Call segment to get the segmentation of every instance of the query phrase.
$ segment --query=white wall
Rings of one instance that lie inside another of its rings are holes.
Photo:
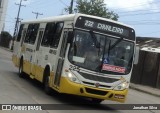
[[[1,1],[0,12],[0,35],[1,33],[1,32],[4,28],[5,24],[5,20],[7,9],[8,4],[8,0],[0,0]]]

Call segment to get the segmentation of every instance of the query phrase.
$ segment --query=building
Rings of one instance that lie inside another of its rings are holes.
[[[137,46],[141,47],[140,48],[139,55],[139,61],[137,65],[134,65],[132,73],[131,82],[133,83],[145,85],[160,89],[160,37],[154,38],[156,37],[136,37],[137,41]]]
[[[1,35],[1,30],[2,32],[5,26],[5,19],[7,10],[8,0],[0,0],[0,33]]]
[[[153,52],[157,52],[160,53],[160,38],[156,37],[158,38],[150,37],[137,37],[137,46],[139,46],[141,50]]]

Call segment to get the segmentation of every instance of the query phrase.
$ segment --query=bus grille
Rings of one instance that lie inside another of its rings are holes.
[[[85,84],[95,86],[95,83],[85,82],[87,81],[81,81]],[[99,87],[111,88],[111,86],[99,84]]]
[[[85,73],[79,72],[80,75],[87,79],[101,82],[108,83],[112,83],[118,81],[118,79],[109,78],[98,76]]]
[[[104,96],[109,92],[97,90],[88,88],[85,88],[86,92],[92,94],[100,95]]]

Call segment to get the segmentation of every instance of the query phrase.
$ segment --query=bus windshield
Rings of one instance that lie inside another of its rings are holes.
[[[133,59],[134,47],[134,43],[129,41],[126,41],[121,38],[114,38],[110,36],[107,36],[91,32],[79,30],[75,30],[73,40],[71,44],[68,56],[71,63],[82,68],[106,74],[110,74],[123,75],[130,73],[132,65]]]

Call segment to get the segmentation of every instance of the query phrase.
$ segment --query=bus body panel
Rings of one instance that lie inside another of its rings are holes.
[[[22,32],[22,36],[20,42],[15,42],[14,46],[14,50],[12,58],[14,64],[15,64],[18,68],[20,63],[20,59],[23,58],[23,71],[28,74],[30,78],[35,79],[41,82],[43,82],[43,81],[45,74],[45,69],[49,67],[50,75],[49,74],[50,77],[49,86],[53,89],[60,93],[64,93],[76,95],[93,98],[101,99],[106,100],[104,99],[121,102],[125,102],[127,94],[128,94],[128,88],[127,88],[123,90],[113,90],[113,87],[118,84],[122,82],[119,81],[130,81],[130,78],[132,70],[131,70],[130,74],[118,76],[120,75],[109,75],[105,77],[107,78],[111,78],[116,79],[118,80],[112,83],[107,83],[107,85],[111,85],[111,88],[97,87],[94,85],[89,85],[81,83],[77,83],[70,81],[65,72],[65,71],[70,69],[71,64],[68,60],[68,54],[70,45],[68,44],[65,52],[65,56],[61,58],[60,53],[63,45],[63,41],[65,36],[65,31],[67,34],[70,30],[73,31],[74,26],[79,16],[84,16],[92,18],[100,19],[104,21],[107,21],[112,22],[116,24],[126,26],[120,23],[98,17],[79,14],[74,14],[76,15],[65,16],[54,18],[50,18],[39,20],[22,22],[23,25],[24,23],[24,27]],[[59,43],[57,47],[57,48],[50,47],[46,47],[42,45],[41,46],[42,42],[47,23],[51,23],[49,22],[64,22],[64,24],[60,37]],[[39,27],[35,42],[34,44],[30,44],[25,42],[22,41],[24,41],[23,37],[25,37],[29,24],[33,24],[31,23],[38,23]],[[83,80],[87,80],[85,81],[89,82],[95,83],[95,80],[88,80],[80,75],[77,74],[78,78],[82,81]],[[59,61],[62,61],[63,63],[61,68],[60,75],[57,75],[58,68],[59,64]],[[98,81],[97,82],[103,85],[105,83]],[[90,71],[86,69],[88,73],[92,73]],[[59,79],[56,77],[60,77]],[[99,93],[94,93],[97,92]]]

